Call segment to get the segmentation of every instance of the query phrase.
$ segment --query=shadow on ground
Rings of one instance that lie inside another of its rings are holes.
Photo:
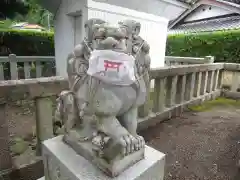
[[[197,112],[186,112],[180,117],[166,121],[154,127],[141,132],[147,142],[148,145],[153,147],[166,154],[165,180],[240,180],[240,172],[238,168],[240,157],[240,108],[231,106],[212,108],[211,111]]]

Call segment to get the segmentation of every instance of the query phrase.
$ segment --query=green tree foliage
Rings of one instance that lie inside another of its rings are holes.
[[[9,21],[10,19],[13,23],[16,22],[25,22],[42,25],[42,26],[46,27],[50,24],[52,27],[53,23],[53,16],[50,12],[43,8],[39,5],[37,0],[24,0],[26,1],[20,0],[0,0],[0,19],[2,16],[2,19],[6,19],[1,25],[0,23],[0,28],[7,27],[9,27]]]
[[[7,56],[10,54],[15,54],[19,56],[54,56],[54,34],[50,32],[37,32],[33,31],[15,30],[0,30],[0,56]]]
[[[240,63],[240,30],[229,30],[227,31],[219,31],[204,33],[192,34],[170,35],[168,36],[166,50],[166,55],[171,56],[175,56],[202,57],[211,55],[215,57],[215,62],[227,62]]]
[[[12,25],[12,21],[9,19],[7,19],[3,21],[0,21],[0,29],[7,29]]]
[[[7,56],[10,54],[15,54],[18,56],[54,56],[54,34],[50,32],[38,32],[34,31],[14,30],[2,30],[4,29],[0,30],[0,56]],[[50,76],[55,75],[55,61],[50,61],[41,64],[43,68],[42,70],[43,76]],[[9,80],[11,78],[9,69],[11,65],[7,62],[2,64],[3,66],[4,73],[5,77],[5,80]],[[25,77],[24,73],[23,64],[22,62],[19,62],[18,65],[19,78],[23,78]],[[31,69],[30,73],[32,79],[36,77],[36,68],[35,63],[31,63]]]
[[[28,13],[27,15],[23,17],[27,22],[32,23],[39,24],[45,27],[49,26],[48,25],[48,17],[50,21],[51,26],[52,24],[53,26],[53,17],[51,13],[42,7],[38,4],[37,0],[26,0],[27,3],[30,8]]]
[[[10,18],[8,19],[13,19],[15,16],[19,14],[24,15],[28,13],[29,7],[27,3],[26,3],[22,0],[0,0],[0,18],[3,19]]]

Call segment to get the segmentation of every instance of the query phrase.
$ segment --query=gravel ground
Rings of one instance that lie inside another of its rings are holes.
[[[200,112],[196,113],[190,112],[185,113],[180,117],[169,120],[140,133],[145,137],[148,145],[153,147],[166,154],[166,159],[165,180],[240,180],[240,174],[238,170],[238,162],[240,159],[240,109],[232,108],[214,109],[208,112]]]
[[[17,102],[11,103],[10,102],[7,108],[7,119],[9,124],[9,128],[10,144],[12,152],[12,156],[16,167],[20,168],[21,167],[34,162],[38,159],[35,152],[36,146],[36,130],[35,113],[35,109],[34,102],[32,101],[23,101],[16,103]],[[16,138],[21,139],[22,141],[18,143],[16,142]]]
[[[208,112],[200,112],[196,113],[190,112],[186,112],[180,117],[169,120],[140,133],[145,137],[147,144],[164,153],[167,155],[166,159],[165,180],[240,180],[240,174],[238,170],[238,162],[240,159],[240,109],[227,107],[214,109]],[[29,145],[25,152],[19,155],[13,153],[13,159],[17,167],[36,161],[35,150],[35,123],[34,104],[31,102],[24,102],[20,104],[11,104],[8,109],[7,116],[9,123],[10,144],[13,145],[14,137],[22,137]]]

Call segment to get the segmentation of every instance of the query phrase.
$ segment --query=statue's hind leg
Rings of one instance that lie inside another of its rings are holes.
[[[54,134],[58,134],[69,133],[69,132],[74,126],[76,122],[77,116],[77,110],[75,105],[74,98],[73,94],[69,91],[62,91],[60,94],[58,99],[57,100],[57,108],[55,112],[54,119]]]
[[[137,141],[134,141],[134,144],[132,144],[132,148],[135,148],[133,149],[138,150],[144,147],[145,146],[145,142],[143,137],[138,135],[137,133],[138,115],[138,108],[134,107],[133,106],[130,110],[120,117],[118,118],[120,122],[126,129],[131,135],[135,137]]]

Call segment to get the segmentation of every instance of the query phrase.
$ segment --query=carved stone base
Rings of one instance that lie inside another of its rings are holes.
[[[45,177],[40,180],[97,180],[95,179],[102,180],[144,180],[148,179],[155,180],[163,180],[165,160],[165,155],[147,146],[145,148],[145,158],[131,166],[121,173],[120,173],[118,177],[112,178],[103,173],[100,169],[77,153],[70,147],[62,141],[63,136],[58,136],[58,137],[48,140],[43,143],[43,158],[45,170]]]
[[[117,176],[122,172],[139,161],[143,159],[144,159],[144,148],[129,155],[124,157],[118,155],[118,151],[120,150],[120,147],[112,147],[115,148],[108,151],[110,152],[106,154],[109,156],[105,159],[101,158],[95,154],[93,150],[93,145],[91,141],[79,142],[75,136],[71,135],[66,135],[63,137],[63,141],[67,144],[74,149],[74,151],[88,160],[94,165],[95,165],[108,175],[108,176],[113,177]],[[117,154],[112,154],[115,152]]]

